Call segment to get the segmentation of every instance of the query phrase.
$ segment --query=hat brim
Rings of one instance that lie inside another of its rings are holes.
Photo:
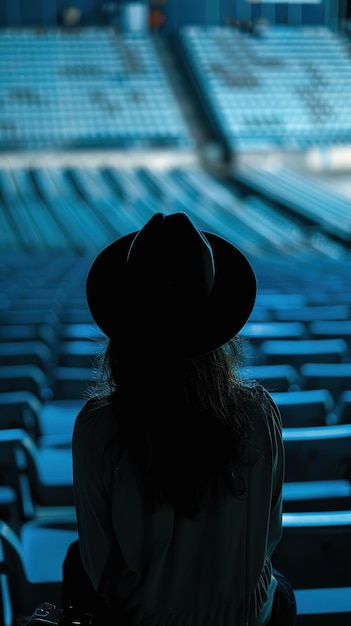
[[[215,266],[215,283],[211,294],[199,308],[192,306],[186,307],[186,318],[162,320],[162,311],[154,310],[153,334],[162,329],[162,337],[158,337],[159,341],[163,340],[168,347],[169,336],[175,335],[175,347],[186,356],[193,356],[214,350],[239,333],[247,321],[254,306],[257,288],[256,277],[252,267],[245,255],[235,245],[218,235],[202,231],[211,245]],[[124,236],[110,244],[100,252],[92,264],[87,276],[86,291],[88,305],[93,318],[97,325],[107,337],[127,340],[128,335],[147,332],[150,328],[150,302],[131,301],[131,296],[127,282],[127,253],[138,231]],[[147,320],[146,325],[143,320],[144,314]]]

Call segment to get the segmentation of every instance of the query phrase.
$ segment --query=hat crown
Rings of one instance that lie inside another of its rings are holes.
[[[214,260],[211,247],[205,236],[195,227],[186,214],[178,213],[167,215],[156,213],[136,235],[132,242],[127,255],[127,262],[128,278],[132,291],[138,294],[149,294],[150,298],[159,305],[162,301],[180,304],[185,298],[187,302],[203,300],[211,294],[215,280],[215,271]]]

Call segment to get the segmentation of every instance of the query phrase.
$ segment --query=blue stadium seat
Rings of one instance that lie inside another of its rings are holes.
[[[43,372],[41,368],[36,365],[29,364],[25,365],[18,364],[16,365],[0,365],[0,392],[25,391],[32,393],[37,396],[38,399],[42,401],[52,398],[51,381],[47,373]]]
[[[338,420],[341,423],[351,423],[351,389],[347,389],[342,392],[338,398],[336,405]]]
[[[11,428],[7,430],[0,430],[0,470],[2,478],[2,484],[13,488],[17,494],[18,512],[18,519],[29,520],[36,517],[38,511],[43,510],[52,511],[54,507],[66,510],[74,507],[72,464],[72,455],[70,447],[66,446],[62,448],[50,447],[39,449],[34,441],[24,430]]]
[[[250,321],[246,323],[240,334],[242,336],[250,340],[250,342],[261,345],[265,340],[278,339],[290,340],[301,339],[305,339],[307,334],[307,330],[302,322],[286,322],[264,321],[259,322],[255,321],[251,321],[251,316]]]
[[[53,349],[56,344],[56,332],[54,326],[45,323],[43,324],[8,324],[0,324],[0,343],[8,342],[12,343],[16,342],[33,341],[41,341],[47,344],[49,348]]]
[[[300,339],[297,341],[293,339],[273,339],[264,341],[259,348],[262,355],[262,360],[267,364],[289,363],[299,369],[303,363],[323,362],[332,363],[339,363],[345,361],[349,355],[349,348],[347,342],[340,338],[332,339]]]
[[[283,438],[286,461],[285,476],[283,495],[285,511],[319,511],[322,507],[326,510],[351,509],[351,424],[339,424],[336,425],[294,428],[283,428]]]
[[[41,434],[41,429],[39,419],[39,415],[42,404],[38,396],[29,391],[15,390],[17,391],[0,392],[0,429],[21,428],[27,432],[37,444]]]
[[[283,536],[273,555],[273,564],[286,575],[294,588],[297,600],[298,624],[305,626],[347,626],[351,619],[351,577],[348,558],[351,547],[351,511],[320,511],[311,513],[295,512],[283,513]]]
[[[76,520],[74,516],[70,518],[53,518],[49,520],[34,520],[23,525],[19,534],[15,532],[11,526],[0,519],[0,560],[1,576],[0,599],[0,625],[5,626],[26,622],[38,604],[46,601],[60,607],[62,590],[62,566],[69,544],[77,538]]]
[[[82,400],[85,396],[87,389],[92,382],[93,378],[93,372],[91,367],[58,366],[54,368],[52,376],[52,400]]]
[[[79,401],[42,402],[36,395],[29,391],[19,391],[0,392],[0,430],[7,429],[20,428],[27,432],[40,449],[47,447],[70,447],[71,445],[73,426],[75,417],[82,403]]]
[[[299,371],[301,375],[302,388],[307,389],[314,389],[327,388],[333,396],[336,402],[344,391],[350,389],[351,371],[351,362],[339,363],[313,363],[305,362],[301,367]]]
[[[60,367],[65,367],[92,368],[94,364],[94,360],[97,354],[99,354],[101,350],[101,346],[98,341],[90,340],[81,340],[77,339],[72,341],[67,340],[60,342],[57,351],[57,365]]]
[[[349,347],[351,346],[351,320],[347,319],[348,320],[315,320],[310,322],[308,326],[308,331],[313,338],[318,339],[324,339],[341,338],[348,343]]]
[[[40,340],[36,340],[32,341],[0,342],[0,366],[17,365],[34,365],[38,367],[45,373],[50,374],[50,370],[55,361],[53,352],[46,343]]]
[[[254,378],[263,384],[269,391],[282,392],[299,389],[301,384],[301,378],[297,369],[289,364],[264,364],[254,365],[244,366],[241,370],[244,376],[247,375]]]
[[[281,413],[284,428],[296,427],[323,426],[334,423],[339,420],[336,413],[335,401],[328,389],[315,389],[311,390],[303,390],[276,392],[272,392],[272,396],[279,408]]]

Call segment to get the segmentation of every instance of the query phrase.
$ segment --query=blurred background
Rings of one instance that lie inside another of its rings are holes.
[[[269,1],[261,0],[151,0],[147,2],[108,2],[81,0],[71,4],[62,0],[0,0],[0,626],[15,626],[43,600],[60,602],[62,563],[67,545],[77,534],[72,487],[71,436],[75,418],[94,375],[94,358],[104,343],[85,302],[85,276],[96,253],[122,234],[138,229],[156,212],[186,211],[200,228],[221,234],[240,247],[250,259],[259,280],[256,306],[241,334],[245,342],[245,370],[269,388],[282,412],[287,463],[284,491],[284,535],[275,562],[291,579],[298,597],[299,626],[350,626],[351,618],[351,178],[351,0]]]

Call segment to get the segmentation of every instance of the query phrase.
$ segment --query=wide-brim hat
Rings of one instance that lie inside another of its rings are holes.
[[[87,302],[94,320],[105,335],[124,347],[140,345],[151,350],[171,350],[183,356],[193,356],[213,350],[224,344],[241,330],[251,314],[256,299],[256,276],[245,254],[229,241],[219,235],[199,230],[185,213],[167,214],[157,213],[139,230],[121,237],[104,248],[94,260],[88,273],[86,285]]]

